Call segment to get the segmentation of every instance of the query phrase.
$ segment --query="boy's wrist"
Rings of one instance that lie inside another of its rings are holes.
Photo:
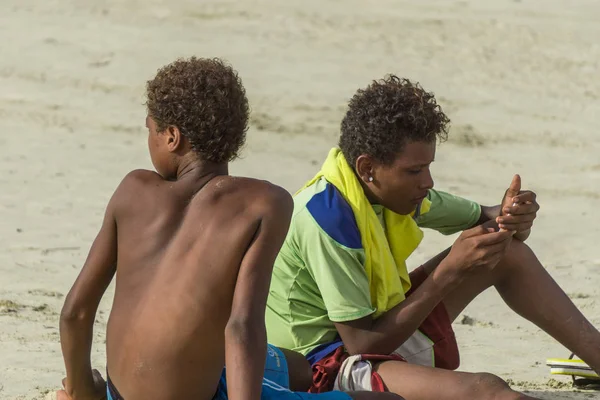
[[[71,392],[70,394],[68,390],[67,393],[72,400],[101,400],[106,398],[106,387],[102,390],[97,387],[93,386],[89,388],[82,388],[77,391]]]
[[[98,393],[94,379],[92,370],[90,367],[89,373],[81,371],[81,375],[78,376],[76,381],[74,382],[67,377],[63,385],[66,393],[74,400],[81,399],[86,399],[97,398],[96,394]]]
[[[446,258],[440,262],[440,263],[431,274],[432,279],[438,289],[439,293],[443,297],[459,285],[464,278],[460,270],[457,266],[451,265],[452,261]]]
[[[530,236],[531,232],[531,228],[524,231],[516,232],[512,237],[523,242]]]

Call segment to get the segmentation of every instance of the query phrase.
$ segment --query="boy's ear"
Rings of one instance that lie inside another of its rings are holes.
[[[179,150],[184,144],[185,139],[178,127],[171,125],[166,128],[164,133],[167,144],[167,147],[170,152],[175,152]]]
[[[370,156],[362,154],[358,157],[355,164],[355,168],[356,172],[360,179],[366,183],[372,181],[374,173],[374,165],[373,161]]]

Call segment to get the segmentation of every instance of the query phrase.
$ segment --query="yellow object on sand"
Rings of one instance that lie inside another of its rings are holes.
[[[578,377],[593,378],[600,378],[598,374],[591,369],[584,361],[576,359],[550,358],[545,362],[551,369],[551,375],[566,375]]]
[[[376,308],[375,319],[405,299],[405,293],[410,289],[411,285],[406,265],[406,260],[419,245],[423,237],[423,233],[414,220],[414,212],[409,215],[401,215],[384,208],[385,230],[364,193],[356,175],[339,149],[333,148],[330,152],[321,169],[314,178],[305,184],[301,190],[311,185],[322,177],[335,186],[351,207],[357,223],[366,257],[365,269],[370,285],[371,303]],[[426,199],[421,203],[420,214],[425,213],[429,211],[431,204],[430,200]]]

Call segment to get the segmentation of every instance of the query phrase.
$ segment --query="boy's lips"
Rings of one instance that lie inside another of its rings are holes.
[[[412,202],[418,204],[422,202],[426,197],[427,196],[425,193],[425,195],[415,198],[412,199]]]

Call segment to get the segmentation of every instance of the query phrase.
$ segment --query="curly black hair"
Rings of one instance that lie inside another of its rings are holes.
[[[163,131],[169,126],[176,126],[190,142],[192,148],[202,160],[220,163],[231,161],[238,156],[238,152],[245,142],[248,121],[249,107],[244,87],[236,71],[218,58],[208,59],[192,57],[188,59],[180,59],[159,69],[155,77],[147,83],[147,98],[146,105],[149,116],[153,118],[159,131]]]
[[[413,83],[407,79],[401,79],[394,75],[388,75],[382,80],[374,81],[365,89],[359,89],[349,102],[349,106],[341,125],[341,134],[339,142],[339,146],[350,165],[354,166],[359,155],[365,154],[384,164],[390,164],[407,143],[416,141],[429,142],[436,139],[443,140],[447,138],[449,120],[437,103],[433,94],[425,91],[418,83]]]

